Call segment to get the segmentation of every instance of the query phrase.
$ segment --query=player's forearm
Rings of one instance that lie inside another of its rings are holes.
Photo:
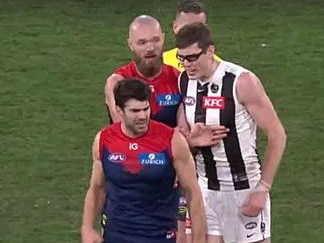
[[[280,126],[277,131],[272,131],[272,132],[268,134],[268,139],[267,148],[265,154],[264,162],[262,166],[262,174],[261,179],[264,183],[269,185],[270,186],[271,186],[274,180],[277,171],[283,154],[285,149],[286,143],[286,134],[283,127],[281,126]]]
[[[200,190],[199,189],[195,191],[197,192],[191,191],[187,193],[186,194],[191,221],[192,231],[192,242],[195,243],[202,243],[206,242],[206,223],[204,209],[203,201],[202,199]]]
[[[89,188],[89,190],[88,190],[85,198],[84,209],[82,226],[85,227],[89,227],[93,228],[96,220],[101,212],[102,208],[103,208],[105,199],[106,193],[104,188]]]
[[[119,122],[121,119],[121,118],[116,109],[113,109],[111,105],[108,105],[110,104],[106,102],[107,109],[107,113],[108,112],[111,119],[113,123]]]

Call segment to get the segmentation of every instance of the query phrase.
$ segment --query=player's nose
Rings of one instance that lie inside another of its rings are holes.
[[[184,59],[183,64],[184,67],[189,67],[190,66],[192,62],[191,62],[186,59]]]
[[[154,50],[154,46],[153,45],[151,42],[148,42],[146,46],[146,51],[149,52]]]
[[[141,120],[143,120],[147,118],[147,112],[145,111],[140,111],[137,115],[139,116],[137,118]]]

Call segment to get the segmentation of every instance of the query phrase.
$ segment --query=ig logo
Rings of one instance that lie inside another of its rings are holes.
[[[130,143],[129,146],[129,150],[138,150],[138,144],[136,143]]]

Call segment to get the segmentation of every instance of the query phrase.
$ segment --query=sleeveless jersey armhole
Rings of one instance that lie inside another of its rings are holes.
[[[180,74],[178,80],[178,88],[180,93],[182,97],[183,98],[184,98],[186,94],[185,93],[187,89],[188,85],[189,78],[186,72],[185,71],[181,73]]]
[[[100,159],[102,162],[103,156],[103,145],[104,147],[103,143],[104,145],[103,138],[103,133],[104,129],[103,128],[100,132],[99,139],[99,153]]]

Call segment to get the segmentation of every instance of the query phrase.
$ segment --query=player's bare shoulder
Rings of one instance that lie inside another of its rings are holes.
[[[240,102],[244,104],[245,103],[252,99],[258,99],[260,95],[264,95],[265,93],[263,86],[260,80],[254,73],[249,71],[246,71],[241,73],[238,79],[237,83],[237,87],[236,89],[238,98]]]

